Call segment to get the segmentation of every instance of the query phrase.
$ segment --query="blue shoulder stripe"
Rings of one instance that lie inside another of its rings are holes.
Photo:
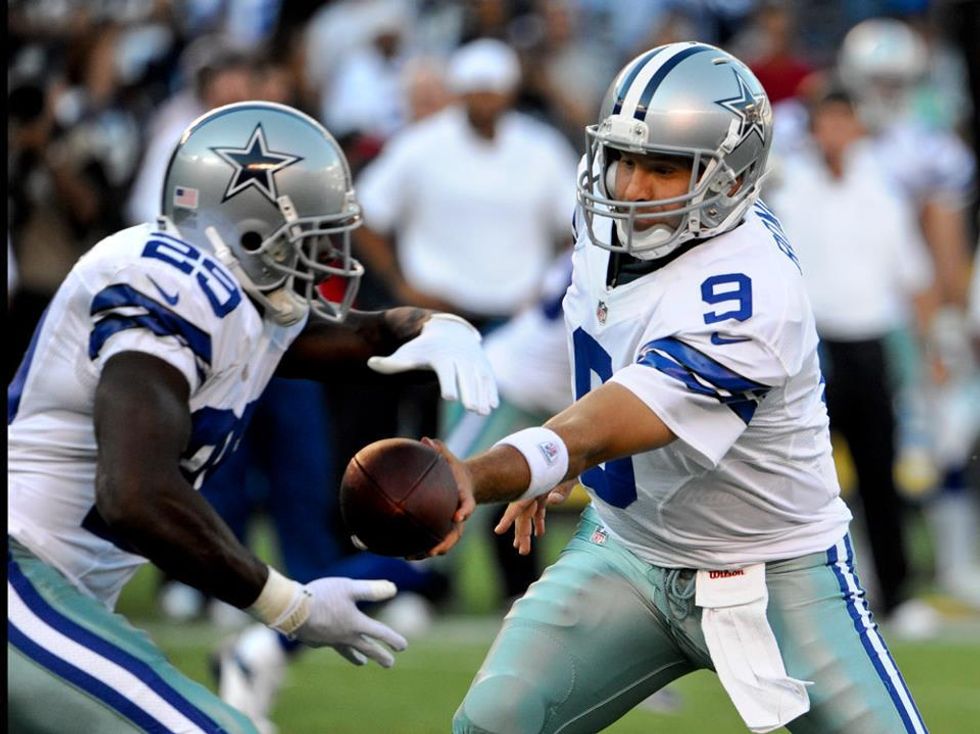
[[[770,387],[742,376],[682,341],[673,337],[669,337],[652,341],[643,345],[636,363],[649,366],[685,384],[688,389],[698,394],[713,397],[731,409],[747,425],[754,414],[759,402],[769,391]]]
[[[112,313],[106,314],[96,322],[89,340],[89,358],[95,359],[109,338],[120,331],[132,328],[144,328],[159,336],[173,336],[193,351],[198,361],[198,376],[203,379],[204,373],[200,363],[210,366],[212,358],[212,345],[210,335],[166,306],[125,284],[116,284],[103,289],[93,299],[90,312],[93,316],[115,309],[136,307],[145,310],[144,314],[126,314]]]

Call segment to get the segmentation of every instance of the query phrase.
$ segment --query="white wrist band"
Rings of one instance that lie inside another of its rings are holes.
[[[272,628],[289,636],[305,623],[310,614],[311,596],[304,586],[298,582],[287,578],[269,566],[269,576],[258,598],[246,611],[260,621]]]
[[[564,479],[568,470],[569,458],[567,447],[561,437],[553,431],[544,427],[532,427],[514,433],[498,441],[494,446],[509,445],[521,452],[530,469],[531,477],[530,487],[518,499],[523,500],[537,497],[550,491]]]

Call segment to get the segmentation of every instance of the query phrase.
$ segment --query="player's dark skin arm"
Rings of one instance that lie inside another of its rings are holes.
[[[96,391],[94,416],[97,445],[96,508],[113,533],[174,578],[242,609],[255,602],[268,577],[268,567],[243,546],[211,506],[186,480],[179,469],[179,461],[191,434],[188,381],[176,368],[157,358],[140,352],[124,352],[112,357],[105,365]]]
[[[335,378],[344,366],[362,368],[368,357],[389,355],[404,343],[418,336],[432,312],[424,309],[411,307],[399,307],[381,311],[350,311],[344,322],[311,321],[287,351],[277,370],[277,376],[300,378],[322,379],[328,374]]]

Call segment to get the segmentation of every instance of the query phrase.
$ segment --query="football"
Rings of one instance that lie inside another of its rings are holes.
[[[437,451],[417,441],[401,438],[393,438],[375,442],[361,449],[350,461],[343,476],[340,489],[340,506],[343,519],[355,546],[381,555],[407,557],[424,554],[443,540],[453,527],[453,517],[458,505],[458,490],[449,465]]]

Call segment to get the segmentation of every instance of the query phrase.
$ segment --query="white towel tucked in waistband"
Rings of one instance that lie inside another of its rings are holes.
[[[702,608],[702,628],[711,658],[722,685],[749,729],[759,734],[775,730],[809,710],[810,705],[806,687],[812,683],[788,677],[775,639],[766,616],[768,593],[765,581],[765,564],[760,563],[732,571],[699,570],[697,574],[695,603]]]

